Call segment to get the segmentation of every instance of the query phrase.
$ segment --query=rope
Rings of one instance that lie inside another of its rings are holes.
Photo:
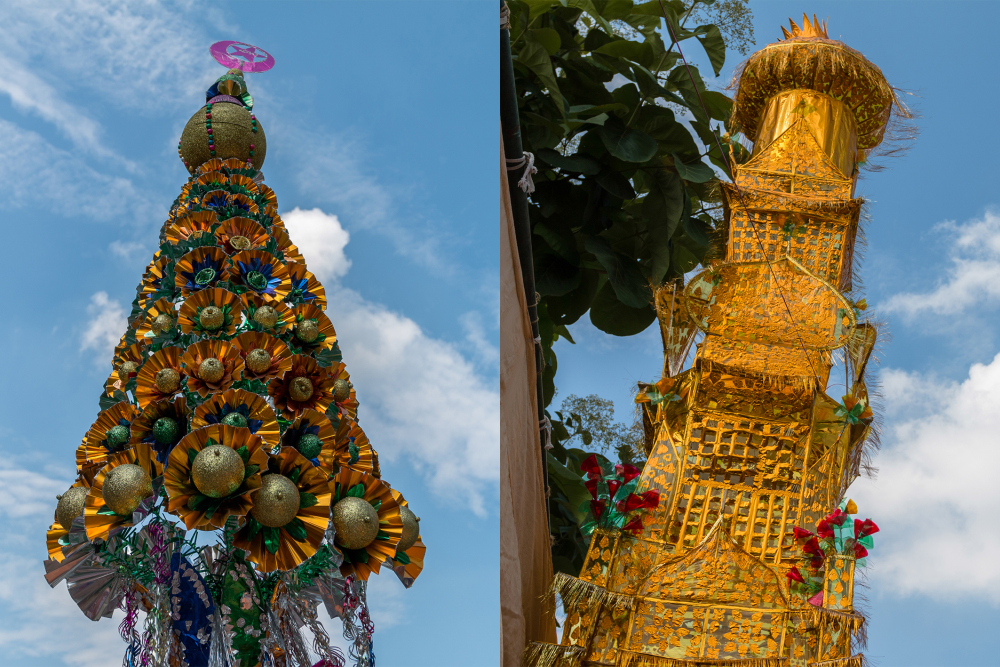
[[[504,3],[501,9],[501,30],[510,30],[511,25],[510,22],[510,11],[508,6]]]
[[[531,175],[539,171],[534,165],[534,157],[533,153],[524,151],[521,158],[512,159],[506,157],[507,171],[515,171],[522,167],[526,167],[524,173],[518,182],[518,186],[527,194],[531,194],[536,190]]]
[[[739,199],[739,203],[750,224],[751,229],[770,272],[789,318],[810,368],[815,378],[819,380],[818,374],[802,338],[778,279],[755,225],[751,220],[749,211],[744,199],[741,188],[734,182],[733,187]],[[709,113],[700,94],[689,65],[684,57],[680,43],[672,28],[663,4],[663,0],[658,0],[663,14],[665,24],[673,42],[677,45],[678,51],[701,107],[708,117]],[[731,174],[732,167],[717,135],[713,133],[716,145]]]

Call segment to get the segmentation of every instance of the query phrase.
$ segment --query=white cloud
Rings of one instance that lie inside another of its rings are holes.
[[[137,242],[124,242],[117,240],[111,243],[109,247],[112,253],[131,263],[142,260],[151,253],[147,249],[144,244]]]
[[[933,290],[925,293],[903,293],[895,295],[882,306],[886,312],[897,312],[911,318],[923,314],[946,315],[956,315],[984,303],[995,304],[1000,300],[1000,211],[990,209],[980,218],[971,220],[963,224],[948,221],[937,226],[935,230],[951,235],[949,253],[951,268],[945,279],[939,282]]]
[[[335,216],[297,209],[281,216],[287,222],[292,241],[301,248],[309,267],[325,285],[328,297],[328,313],[337,331],[344,358],[361,401],[360,421],[381,456],[391,459],[406,457],[428,478],[432,490],[444,497],[465,500],[476,514],[485,515],[484,498],[498,479],[499,457],[499,394],[497,383],[486,381],[455,345],[427,336],[413,320],[364,299],[361,295],[336,283],[340,263],[321,257],[324,252],[338,257],[349,239]],[[295,233],[299,226],[313,236],[309,243],[302,242]]]
[[[873,573],[883,589],[901,595],[919,594],[946,601],[965,599],[1000,604],[1000,534],[995,516],[1000,505],[1000,486],[996,482],[996,471],[1000,469],[1000,451],[995,438],[1000,428],[1000,354],[988,364],[973,364],[965,381],[957,383],[903,371],[886,371],[882,377],[888,415],[884,449],[876,461],[880,471],[876,482],[858,481],[850,491],[864,516],[871,516],[881,527],[872,556]]]
[[[498,368],[500,354],[498,348],[488,340],[484,326],[482,314],[477,311],[470,311],[462,316],[459,320],[465,332],[466,342],[475,354],[474,360],[484,368],[495,370]]]
[[[327,214],[318,208],[304,210],[296,208],[282,216],[291,237],[300,249],[307,248],[309,252],[309,267],[312,272],[328,280],[344,276],[351,266],[351,262],[344,253],[344,249],[349,240],[349,233],[344,230],[336,216]]]
[[[106,292],[100,291],[93,295],[87,309],[90,319],[86,328],[81,337],[81,351],[94,350],[96,354],[96,358],[102,362],[109,361],[114,348],[119,342],[127,327],[127,319],[125,310],[118,300],[112,300]]]

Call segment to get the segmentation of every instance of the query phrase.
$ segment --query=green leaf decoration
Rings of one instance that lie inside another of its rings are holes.
[[[249,462],[250,455],[247,445],[242,445],[234,451],[241,457],[245,465]]]
[[[263,525],[261,524],[251,516],[246,516],[247,524],[246,528],[247,532],[247,538],[251,540],[255,538],[259,532],[263,529]]]
[[[260,466],[255,464],[245,465],[244,480],[245,480],[249,477],[255,474],[260,471]]]
[[[411,563],[409,556],[404,552],[397,552],[394,557],[394,560],[400,564],[407,565]]]
[[[365,488],[363,483],[358,483],[350,488],[347,492],[347,497],[353,497],[362,498],[365,492]]]
[[[189,465],[193,465],[193,463],[199,452],[193,448],[188,448],[187,452],[188,456],[188,461]]]
[[[390,539],[390,535],[384,531],[380,530],[379,531],[376,537],[376,540],[386,541]]]
[[[207,520],[211,519],[214,515],[216,511],[220,508],[222,504],[221,499],[211,499],[215,502],[207,503],[204,512],[204,518]]]
[[[349,453],[350,454],[349,465],[352,465],[357,462],[360,458],[360,449],[356,444],[351,443],[348,447]]]
[[[340,500],[341,494],[341,483],[336,481],[335,485],[333,495],[332,493],[331,505],[335,504]]]
[[[370,505],[377,511],[381,508],[382,502],[380,499],[376,498],[369,501]]]
[[[293,483],[297,483],[301,474],[301,469],[297,465],[291,472],[288,476]]]
[[[305,542],[308,538],[304,524],[300,519],[296,518],[293,519],[282,527],[292,538],[300,542]]]
[[[280,542],[280,537],[278,529],[273,527],[264,527],[263,531],[264,539],[264,545],[268,552],[272,554],[276,554],[278,550]]]
[[[300,492],[300,509],[311,507],[318,503],[317,497],[313,494],[306,492]]]
[[[117,516],[117,514],[107,506],[105,505],[98,510],[97,514],[102,515]]]

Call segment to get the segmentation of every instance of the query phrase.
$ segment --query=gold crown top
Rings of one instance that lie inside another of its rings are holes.
[[[803,26],[801,29],[791,18],[790,21],[791,32],[782,26],[782,30],[784,39],[797,38],[814,38],[829,39],[826,20],[820,23],[814,14],[812,22],[811,23],[808,17],[804,12],[803,17]]]

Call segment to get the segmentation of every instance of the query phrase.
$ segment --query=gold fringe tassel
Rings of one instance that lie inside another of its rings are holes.
[[[542,598],[543,602],[551,600],[557,592],[561,597],[564,609],[574,608],[585,601],[590,608],[596,605],[630,609],[634,606],[634,596],[610,591],[605,588],[569,575],[559,571],[554,577],[552,584],[547,592]]]
[[[680,660],[646,654],[620,651],[616,667],[700,667],[710,665],[726,665],[732,667],[785,667],[787,661],[782,658],[761,658],[726,660],[722,659],[693,658],[689,660]]]
[[[864,659],[863,655],[859,654],[847,658],[845,658],[816,662],[810,663],[810,667],[863,667]]]
[[[522,666],[527,667],[577,667],[585,651],[584,647],[574,646],[566,646],[537,642],[533,642],[526,647],[522,656]]]
[[[812,622],[814,626],[819,626],[821,619],[834,620],[844,623],[852,634],[858,633],[864,626],[866,618],[863,615],[852,612],[846,612],[823,608],[815,608],[811,610],[812,616]]]

